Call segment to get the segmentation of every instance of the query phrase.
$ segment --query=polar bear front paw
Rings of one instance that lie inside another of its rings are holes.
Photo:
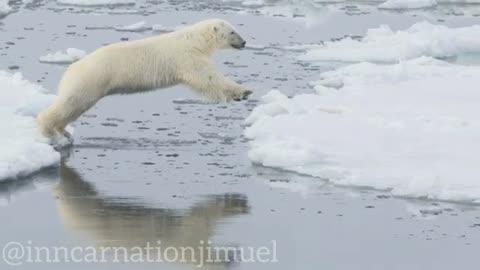
[[[249,96],[253,93],[251,90],[246,90],[242,91],[237,92],[239,93],[235,93],[232,95],[232,99],[235,101],[238,101],[247,100]]]

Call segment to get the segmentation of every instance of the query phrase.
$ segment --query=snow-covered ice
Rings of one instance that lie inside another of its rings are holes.
[[[68,48],[65,52],[61,51],[53,52],[55,53],[50,53],[46,55],[39,58],[39,61],[43,63],[67,64],[77,61],[82,58],[86,55],[86,52],[82,50],[74,48]]]
[[[480,121],[478,117],[480,113],[480,92],[477,87],[480,83],[480,68],[456,65],[432,58],[424,57],[392,65],[384,65],[369,63],[359,63],[322,74],[320,80],[312,83],[315,93],[297,95],[290,99],[275,89],[262,98],[262,104],[255,109],[245,122],[250,125],[245,131],[245,136],[251,140],[248,156],[253,162],[266,166],[281,168],[326,179],[340,185],[366,186],[390,191],[396,195],[466,201],[480,201],[480,169],[477,165],[477,154],[480,150]]]
[[[73,5],[84,6],[95,6],[110,5],[108,6],[115,5],[131,5],[135,4],[135,0],[57,0],[58,3],[63,4]]]
[[[411,9],[428,8],[433,7],[437,5],[437,1],[435,0],[389,0],[377,6],[381,9]]]
[[[54,150],[38,132],[35,120],[36,114],[50,104],[55,95],[48,94],[41,86],[29,82],[23,79],[20,73],[12,74],[4,71],[0,71],[0,121],[2,125],[0,132],[1,149],[0,154],[0,181],[9,178],[25,175],[33,172],[39,169],[57,163],[60,158],[60,154]]]
[[[425,21],[417,23],[405,30],[393,31],[388,25],[383,25],[378,28],[369,29],[365,37],[359,40],[348,37],[338,41],[327,41],[322,44],[310,47],[305,54],[300,56],[300,60],[311,61],[331,61],[354,62],[368,61],[379,62],[394,62],[416,58],[422,56],[429,56],[439,58],[455,57],[461,54],[480,52],[480,26],[476,25],[468,27],[455,28],[451,28],[441,25],[435,25]]]

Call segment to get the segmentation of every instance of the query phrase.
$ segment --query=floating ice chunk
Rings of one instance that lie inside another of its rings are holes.
[[[68,64],[72,63],[76,61],[77,61],[82,58],[86,55],[86,52],[75,48],[68,48],[65,52],[61,51],[58,51],[54,53],[50,53],[46,55],[39,58],[39,61],[43,63],[67,64]]]
[[[84,6],[105,6],[124,5],[134,5],[136,1],[132,0],[57,0],[58,3],[63,4],[73,5]]]
[[[307,51],[304,55],[300,56],[300,60],[311,61],[331,61],[354,62],[368,61],[379,62],[394,62],[416,58],[422,56],[429,56],[439,58],[454,57],[465,53],[480,53],[480,25],[460,28],[451,28],[441,25],[435,25],[428,22],[421,22],[415,24],[406,30],[394,31],[388,26],[384,25],[377,28],[369,29],[365,37],[359,40],[348,37],[339,41],[327,41],[309,49],[306,46]]]
[[[480,83],[480,68],[456,65],[430,58],[420,58],[393,65],[383,65],[368,63],[361,63],[321,74],[320,80],[311,84],[321,86],[332,80],[342,82],[339,89],[319,87],[321,94],[302,94],[289,98],[277,91],[271,91],[262,100],[262,104],[253,110],[246,123],[252,125],[245,130],[245,136],[250,139],[249,158],[255,163],[271,167],[277,167],[326,179],[340,185],[366,186],[389,191],[395,195],[465,201],[480,201],[480,169],[476,163],[476,153],[480,152],[480,121],[477,117],[480,113],[480,91],[476,88]]]
[[[228,135],[224,133],[206,132],[198,132],[198,133],[202,138],[207,139],[218,139],[222,140],[231,141],[235,139],[236,138],[232,136],[228,136]]]
[[[0,70],[0,121],[2,125],[0,132],[1,151],[0,152],[0,181],[4,179],[13,178],[31,173],[41,168],[55,164],[60,160],[60,154],[54,150],[42,136],[38,132],[35,118],[38,112],[43,109],[51,103],[54,95],[49,94],[41,87],[24,80],[20,73],[12,74]]]
[[[153,27],[146,26],[146,22],[145,21],[141,21],[130,25],[114,27],[114,29],[118,31],[133,32],[141,32],[149,30],[153,29],[151,28]]]
[[[437,5],[437,1],[435,0],[389,0],[379,5],[378,8],[383,9],[413,9],[428,8],[433,7]]]

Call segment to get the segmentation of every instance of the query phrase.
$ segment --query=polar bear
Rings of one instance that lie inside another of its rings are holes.
[[[201,94],[215,101],[243,100],[248,98],[252,91],[223,76],[215,67],[211,57],[216,50],[231,48],[240,49],[244,47],[246,43],[231,24],[221,19],[208,19],[174,32],[138,40],[116,43],[102,47],[69,66],[59,84],[58,96],[52,105],[38,115],[37,120],[41,133],[45,136],[52,139],[58,136],[64,136],[71,139],[70,135],[65,129],[68,124],[75,120],[99,101],[102,97],[117,94],[129,94],[170,87],[179,84],[186,84]]]

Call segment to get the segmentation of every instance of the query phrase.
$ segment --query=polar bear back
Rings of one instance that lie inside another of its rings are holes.
[[[188,54],[188,47],[180,48],[180,42],[176,43],[176,50],[171,41],[162,37],[154,37],[144,40],[118,43],[105,46],[95,51],[79,61],[71,65],[66,72],[61,84],[65,83],[87,87],[99,88],[103,90],[100,94],[103,96],[120,93],[133,93],[150,89],[167,87],[177,83],[177,72],[179,68],[178,63],[184,62],[183,58]],[[92,85],[88,85],[76,83],[77,80],[92,80]],[[70,88],[61,85],[60,90],[64,89],[68,90]],[[84,91],[87,89],[76,89],[79,91]]]

